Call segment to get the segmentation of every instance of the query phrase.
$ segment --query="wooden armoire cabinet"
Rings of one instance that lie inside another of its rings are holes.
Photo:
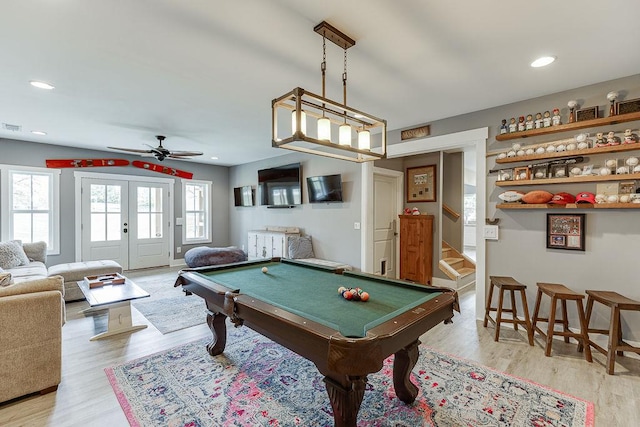
[[[399,215],[400,223],[400,278],[406,280],[422,284],[431,284],[432,279],[433,247],[433,215]]]

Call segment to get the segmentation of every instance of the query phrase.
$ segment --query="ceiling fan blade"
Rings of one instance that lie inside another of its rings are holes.
[[[183,156],[198,156],[204,154],[201,152],[181,151],[171,151],[170,154],[172,156],[182,157]]]
[[[135,153],[152,153],[152,151],[150,150],[144,150],[127,148],[110,147],[110,146],[106,148],[117,150],[130,152]]]

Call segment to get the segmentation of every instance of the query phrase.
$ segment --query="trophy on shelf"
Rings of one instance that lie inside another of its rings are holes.
[[[568,102],[568,106],[570,110],[569,119],[569,123],[571,123],[575,122],[575,115],[574,113],[575,109],[578,105],[577,101],[575,100],[571,100]]]
[[[615,102],[617,99],[619,95],[617,91],[612,91],[607,94],[607,98],[610,102],[610,105],[609,116],[613,116],[617,114],[616,111],[616,106]]]

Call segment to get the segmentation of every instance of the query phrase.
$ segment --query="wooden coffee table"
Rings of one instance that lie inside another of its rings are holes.
[[[130,300],[148,297],[151,295],[145,291],[128,278],[127,277],[124,284],[108,285],[94,288],[90,288],[85,280],[76,282],[89,303],[90,307],[81,312],[85,315],[108,309],[108,323],[107,330],[92,337],[89,339],[92,341],[127,332],[132,332],[146,328],[148,325],[133,325],[132,320]]]

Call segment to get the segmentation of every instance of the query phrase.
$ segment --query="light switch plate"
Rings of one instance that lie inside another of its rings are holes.
[[[483,236],[485,240],[498,240],[499,234],[499,230],[497,225],[485,225],[483,229]]]

